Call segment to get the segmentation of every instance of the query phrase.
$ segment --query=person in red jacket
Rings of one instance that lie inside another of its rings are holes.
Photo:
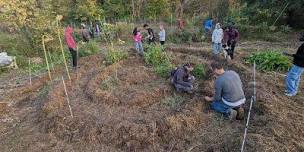
[[[77,68],[77,45],[75,40],[73,36],[73,31],[74,31],[72,26],[70,25],[68,25],[65,30],[65,40],[67,45],[72,57],[73,68]]]
[[[236,44],[239,41],[240,35],[238,31],[234,26],[230,25],[224,32],[224,46],[225,48],[226,46],[230,49],[227,49],[227,53],[231,60],[235,59],[234,58],[234,52]]]

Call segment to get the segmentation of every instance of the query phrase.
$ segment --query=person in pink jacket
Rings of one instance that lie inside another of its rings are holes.
[[[133,31],[133,37],[135,48],[140,55],[143,55],[144,53],[144,51],[142,43],[142,36],[139,29],[136,27],[135,27]]]
[[[72,26],[70,25],[68,25],[65,30],[65,40],[67,45],[72,57],[73,68],[76,68],[77,66],[77,45],[75,40],[73,36],[73,31],[74,31]]]

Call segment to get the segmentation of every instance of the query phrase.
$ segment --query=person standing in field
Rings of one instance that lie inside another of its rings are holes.
[[[90,34],[88,30],[87,28],[86,30],[86,26],[83,22],[81,25],[81,33],[83,41],[84,42],[89,42],[90,38]]]
[[[213,32],[212,36],[213,52],[214,55],[217,56],[221,53],[222,49],[222,43],[224,35],[223,30],[220,25],[220,23],[217,23],[214,31]]]
[[[299,86],[300,86],[301,75],[304,73],[304,43],[302,43],[302,44],[298,49],[296,53],[297,54],[289,54],[284,52],[284,54],[289,56],[293,57],[293,65],[289,72],[288,73],[285,81],[286,85],[285,95],[289,97],[292,97],[297,95]],[[304,42],[304,35],[303,33],[300,39],[301,42]]]
[[[205,33],[205,37],[208,38],[210,38],[210,36],[213,26],[213,20],[214,19],[210,18],[206,20],[203,24],[204,29]]]
[[[242,120],[244,117],[244,110],[243,106],[245,103],[246,99],[243,91],[242,84],[240,77],[236,72],[232,71],[225,71],[221,62],[222,61],[212,62],[211,67],[216,78],[214,86],[215,86],[215,95],[212,97],[205,96],[205,100],[208,102],[212,102],[211,104],[211,108],[217,112],[222,113],[223,115],[231,120],[235,119]]]
[[[231,60],[235,59],[234,58],[234,53],[237,41],[238,43],[240,36],[240,35],[238,31],[234,26],[231,25],[225,30],[224,35],[224,43],[225,43],[224,47],[228,46],[226,47],[230,48],[227,50],[227,53]]]
[[[161,23],[160,28],[159,36],[160,44],[163,45],[165,44],[166,37],[166,33],[163,25]]]
[[[148,36],[144,39],[148,39],[148,44],[155,43],[155,37],[153,29],[150,28],[148,24],[144,24],[144,27],[143,25],[144,29],[146,29],[148,33]]]
[[[73,36],[74,29],[73,28],[71,25],[68,25],[65,30],[65,40],[67,45],[72,57],[72,62],[74,70],[75,69],[77,68],[77,45],[75,40]]]
[[[141,55],[145,54],[144,53],[144,51],[142,43],[142,36],[140,31],[136,26],[133,31],[133,35],[134,45],[137,52]]]

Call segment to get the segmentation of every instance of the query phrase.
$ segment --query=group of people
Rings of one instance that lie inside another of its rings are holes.
[[[234,119],[241,120],[244,118],[244,110],[243,106],[246,100],[240,76],[234,71],[230,70],[226,71],[223,64],[224,62],[219,59],[221,58],[216,58],[216,61],[211,64],[211,68],[216,79],[214,83],[215,93],[213,97],[206,96],[204,100],[211,103],[211,108],[217,112],[221,113],[226,117],[232,120]],[[224,31],[221,27],[220,23],[217,23],[212,33],[213,52],[215,56],[221,53],[222,47],[228,47],[229,48],[224,50],[227,51],[228,56],[232,59],[234,58],[234,49],[237,42],[239,40],[240,34],[234,26],[228,26]],[[304,72],[304,43],[299,48],[296,54],[283,53],[294,58],[293,64],[294,64],[288,73],[286,79],[286,88],[285,95],[291,97],[297,94],[300,83],[301,76]],[[170,81],[177,91],[180,92],[193,93],[194,88],[193,84],[196,78],[191,74],[194,66],[188,63],[174,69],[171,73]],[[143,27],[147,32],[147,36],[143,39],[140,28],[136,27],[133,31],[133,38],[135,47],[138,53],[142,55],[144,54],[143,43],[142,45],[143,40],[146,40],[148,44],[156,44],[156,38],[153,29],[149,27],[146,23]],[[69,25],[65,31],[65,37],[67,45],[72,56],[73,63],[73,67],[77,68],[77,61],[76,50],[77,46],[73,36],[73,28]],[[161,45],[165,45],[166,35],[165,30],[163,25],[160,25],[159,42]],[[299,41],[304,42],[304,34],[303,34]],[[87,31],[83,31],[84,36],[88,35]],[[211,25],[209,21],[208,25]]]
[[[144,39],[141,33],[141,29],[139,27],[135,27],[133,31],[133,39],[135,48],[140,55],[143,55],[144,53],[143,42],[144,40],[147,41],[148,44],[156,44],[156,37],[152,28],[150,28],[148,24],[144,24],[143,27],[147,32],[147,35]],[[164,45],[166,40],[166,32],[163,24],[159,25],[160,31],[158,35],[159,37],[159,43],[162,45]]]
[[[216,111],[222,113],[223,115],[231,120],[237,119],[238,120],[242,120],[244,117],[244,110],[243,106],[246,100],[242,86],[241,80],[239,76],[236,72],[232,71],[225,71],[224,68],[223,61],[217,60],[210,65],[216,78],[214,86],[215,86],[215,94],[212,98],[207,96],[203,99],[208,102],[211,102],[211,108]],[[191,73],[193,70],[193,65],[188,63],[171,71],[171,79],[170,81],[177,91],[180,92],[193,93],[193,89],[194,89],[193,85],[195,78]]]
[[[216,57],[217,56],[221,53],[223,49],[222,49],[223,47],[225,51],[224,53],[226,58],[233,60],[234,58],[234,53],[237,41],[238,43],[240,36],[240,35],[237,29],[232,25],[230,25],[223,30],[221,27],[220,23],[217,23],[214,30],[213,29],[212,35],[213,53]]]

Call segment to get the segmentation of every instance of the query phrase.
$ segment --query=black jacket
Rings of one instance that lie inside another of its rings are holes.
[[[298,49],[297,53],[295,54],[293,54],[294,59],[293,62],[296,66],[303,67],[304,69],[304,42]]]

